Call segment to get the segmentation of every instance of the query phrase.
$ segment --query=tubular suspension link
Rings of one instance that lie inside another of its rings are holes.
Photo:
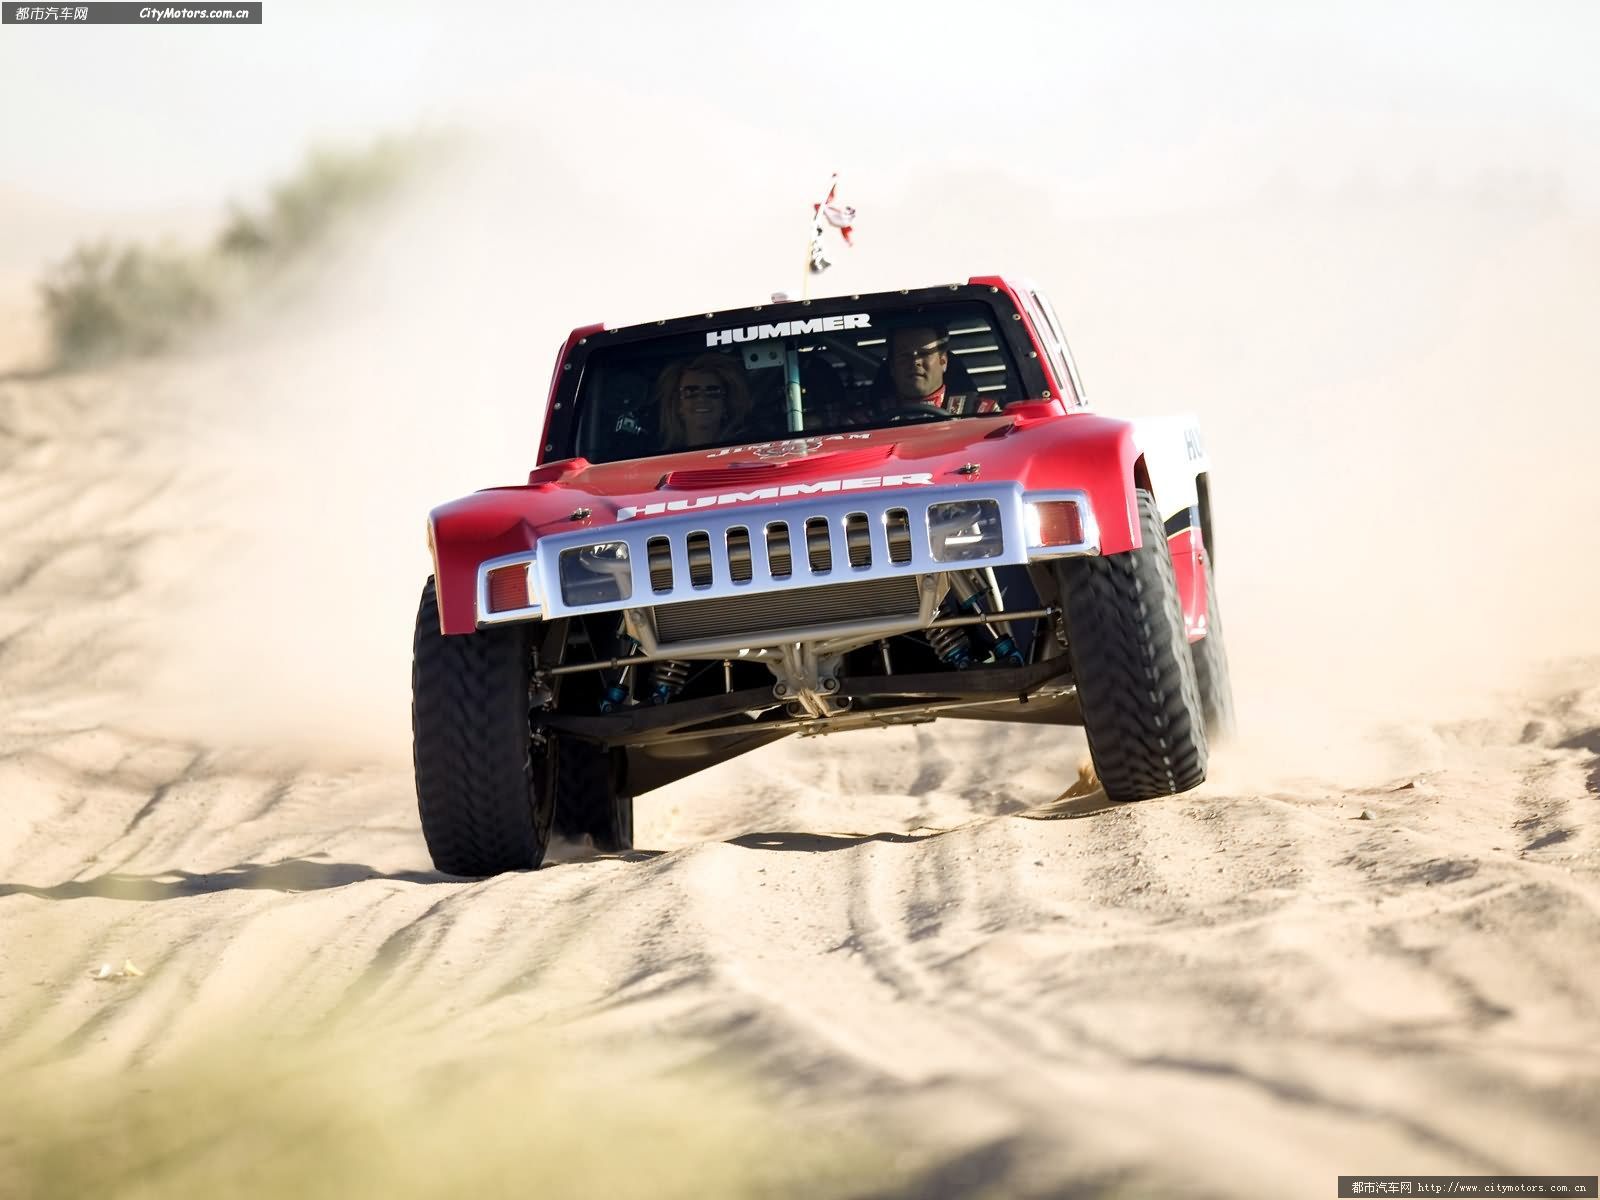
[[[630,677],[633,667],[627,664],[619,670],[615,678],[606,688],[599,706],[600,713],[609,713],[625,705],[631,696]],[[629,635],[623,635],[620,640],[618,657],[625,658],[636,654],[639,649],[639,643]]]
[[[993,652],[996,662],[1006,661],[1015,666],[1023,666],[1023,657],[1012,637],[1004,633],[996,634],[987,623],[978,627],[991,635],[993,642]],[[962,609],[966,614],[976,616],[986,616],[987,612],[979,595],[974,594],[961,605]]]

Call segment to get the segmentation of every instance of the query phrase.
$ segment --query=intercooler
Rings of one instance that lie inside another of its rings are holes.
[[[867,619],[902,617],[910,620],[918,614],[920,597],[916,576],[903,576],[709,599],[657,606],[654,610],[657,635],[661,643],[666,644],[784,629],[811,628]]]

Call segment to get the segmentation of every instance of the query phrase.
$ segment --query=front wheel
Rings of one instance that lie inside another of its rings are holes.
[[[412,723],[415,778],[422,830],[436,869],[453,875],[478,876],[538,868],[544,858],[552,826],[561,747],[552,739],[534,742],[529,716],[529,688],[532,666],[529,625],[516,624],[447,636],[440,632],[435,582],[430,577],[422,592],[414,638]]]
[[[1198,786],[1206,777],[1208,746],[1194,658],[1189,647],[1164,527],[1153,496],[1141,488],[1136,494],[1142,537],[1141,548],[1112,555],[1066,559],[1055,567],[1062,598],[1064,626],[1084,725],[1095,768],[1109,799],[1134,801],[1183,792]]]

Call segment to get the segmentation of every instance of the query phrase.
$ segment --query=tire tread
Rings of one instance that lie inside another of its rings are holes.
[[[527,713],[530,664],[527,627],[515,625],[447,636],[440,633],[435,583],[430,577],[422,593],[413,645],[413,757],[420,822],[433,862],[440,871],[461,876],[484,876],[510,870],[535,869],[543,859],[549,836],[549,799],[535,780]]]
[[[1144,546],[1124,553],[1070,560],[1059,567],[1068,642],[1086,732],[1096,771],[1109,799],[1135,801],[1188,791],[1205,780],[1208,750],[1193,658],[1189,649],[1164,529],[1153,496],[1142,488],[1136,493]]]

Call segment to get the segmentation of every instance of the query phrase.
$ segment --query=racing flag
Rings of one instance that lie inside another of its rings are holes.
[[[814,212],[813,231],[808,254],[808,269],[811,274],[820,274],[832,265],[826,254],[824,235],[828,227],[838,229],[846,246],[853,246],[852,235],[856,213],[855,208],[839,204],[837,200],[837,173],[831,179],[829,190],[823,202],[813,205]]]
[[[826,219],[828,224],[839,229],[846,245],[852,245],[853,224],[856,218],[856,211],[853,207],[837,204],[837,173],[832,179],[826,199],[817,209],[817,215]]]

